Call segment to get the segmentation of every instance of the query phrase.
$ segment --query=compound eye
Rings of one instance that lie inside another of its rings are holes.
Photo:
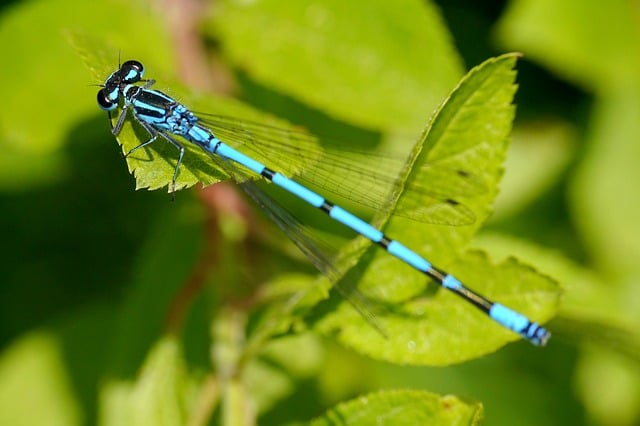
[[[123,82],[128,83],[134,83],[140,80],[144,73],[144,67],[141,62],[134,60],[129,60],[121,65],[120,71],[122,76]]]
[[[106,89],[100,89],[97,95],[97,101],[101,109],[105,110],[106,111],[110,111],[114,110],[117,106],[117,102],[113,102],[108,96],[105,90]]]

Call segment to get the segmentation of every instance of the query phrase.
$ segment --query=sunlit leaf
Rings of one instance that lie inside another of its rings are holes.
[[[449,165],[453,170],[462,168],[483,179],[487,191],[461,199],[475,214],[477,222],[466,226],[443,226],[420,223],[400,217],[391,217],[385,229],[387,235],[402,242],[442,267],[447,267],[466,284],[490,298],[517,309],[539,321],[549,320],[555,310],[558,294],[554,282],[514,260],[495,266],[485,256],[474,253],[459,256],[489,214],[501,173],[514,109],[511,103],[515,89],[513,69],[517,56],[512,54],[492,59],[471,70],[438,111],[414,152],[415,163],[406,173],[406,182],[424,179],[425,175],[421,165],[429,162]],[[516,339],[517,335],[503,330],[469,304],[443,290],[435,294],[422,294],[429,280],[373,246],[346,277],[371,299],[374,311],[387,334],[386,338],[346,309],[329,315],[321,324],[325,332],[333,332],[345,344],[374,357],[397,362],[425,364],[450,364],[491,352],[508,341]],[[404,193],[398,192],[397,206],[402,206]]]
[[[435,425],[472,425],[479,424],[483,416],[483,410],[481,405],[477,403],[465,402],[453,396],[441,396],[422,391],[405,390],[407,391],[388,391],[362,396],[358,398],[341,404],[330,410],[325,414],[309,423],[310,426],[336,426],[340,425],[361,426],[373,424],[395,426],[424,424]]]

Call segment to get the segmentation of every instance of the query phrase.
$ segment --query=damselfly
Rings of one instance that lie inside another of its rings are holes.
[[[186,107],[161,91],[150,89],[156,81],[143,79],[144,67],[139,61],[131,60],[125,62],[106,79],[97,96],[98,105],[109,114],[122,104],[122,110],[111,130],[114,135],[118,136],[129,113],[149,134],[150,138],[129,151],[128,155],[162,138],[175,146],[179,153],[173,176],[171,189],[174,191],[185,150],[178,137],[196,145],[222,162],[228,168],[234,168],[230,174],[237,179],[252,174],[278,186],[325,213],[334,220],[346,226],[375,243],[392,255],[421,272],[445,288],[466,300],[503,326],[521,335],[535,345],[545,345],[550,336],[548,331],[523,315],[499,303],[493,302],[465,286],[454,276],[434,266],[419,254],[399,242],[388,237],[380,230],[298,182],[271,168],[249,155],[228,145],[201,123],[205,122]],[[326,269],[319,265],[325,259],[315,259],[314,263],[326,274]],[[286,219],[280,215],[279,226],[287,227]],[[264,195],[253,191],[252,196],[260,201]],[[453,208],[457,206],[453,200],[447,200]],[[313,259],[314,254],[307,251],[307,255]],[[463,210],[452,208],[452,211],[463,212]]]

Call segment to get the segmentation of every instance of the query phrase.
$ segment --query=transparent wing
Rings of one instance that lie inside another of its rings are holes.
[[[285,128],[253,121],[205,113],[197,113],[203,124],[210,128],[218,138],[267,164],[270,168],[294,175],[301,182],[317,189],[324,194],[332,193],[374,209],[385,209],[392,194],[401,187],[398,177],[407,165],[407,159],[395,153],[368,152],[348,149],[348,145],[312,135],[301,128]],[[465,198],[486,192],[486,187],[478,177],[465,170],[440,163],[423,165],[418,172],[423,178],[419,181],[405,182],[403,202],[393,214],[422,222],[457,226],[470,224],[475,221],[475,215],[465,204]],[[293,163],[300,166],[294,169]]]
[[[290,212],[283,206],[259,188],[258,184],[245,173],[231,163],[216,156],[212,156],[215,162],[229,174],[239,185],[270,218],[301,251],[322,274],[328,278],[330,282],[347,301],[375,328],[384,336],[386,336],[384,329],[370,309],[368,300],[355,288],[342,279],[345,274],[336,268],[333,260],[336,250],[318,237],[311,228],[304,225]],[[292,304],[299,299],[294,298]]]

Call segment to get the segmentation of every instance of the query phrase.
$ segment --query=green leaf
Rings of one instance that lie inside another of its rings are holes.
[[[329,426],[348,425],[352,426],[365,425],[391,425],[395,426],[410,425],[474,425],[479,424],[483,416],[482,404],[465,402],[453,396],[441,396],[427,392],[411,390],[399,390],[374,393],[340,404],[322,416],[310,422],[309,426]]]
[[[126,286],[127,290],[119,309],[114,327],[114,338],[110,346],[110,368],[121,376],[133,375],[138,369],[149,349],[168,328],[176,325],[168,322],[168,315],[174,313],[172,309],[181,290],[186,285],[190,273],[201,249],[203,235],[201,221],[201,210],[188,197],[181,197],[168,209],[158,211],[153,219],[153,223],[132,264],[130,280]]]
[[[577,142],[576,130],[569,123],[553,120],[545,120],[527,123],[514,128],[509,154],[505,163],[505,173],[495,205],[495,212],[490,218],[492,222],[496,222],[504,218],[515,214],[537,200],[558,183],[575,153]]]
[[[406,130],[416,129],[424,123],[424,117],[433,110],[462,74],[461,61],[453,47],[449,35],[435,7],[429,2],[406,0],[392,2],[377,0],[365,3],[330,0],[301,1],[274,0],[255,2],[228,0],[220,3],[208,31],[221,39],[224,51],[232,63],[246,71],[256,80],[268,87],[278,90],[341,120],[368,128]]]
[[[640,194],[637,183],[640,179],[640,170],[637,166],[640,150],[637,141],[640,136],[640,124],[637,118],[640,113],[640,89],[625,88],[620,91],[609,91],[606,96],[601,96],[595,104],[593,123],[588,136],[590,144],[582,163],[577,171],[571,186],[571,197],[575,220],[580,229],[592,255],[597,259],[600,267],[605,269],[609,276],[618,278],[626,289],[621,288],[621,300],[630,300],[623,294],[634,292],[636,278],[640,272],[637,260],[640,255],[640,235],[637,224],[640,213]],[[634,307],[628,306],[630,314],[637,312]]]
[[[316,333],[302,333],[270,341],[263,349],[258,357],[253,358],[245,367],[243,375],[243,380],[250,392],[258,415],[268,412],[274,408],[276,404],[298,391],[298,387],[303,380],[310,380],[318,374],[326,354],[320,338]]]
[[[524,52],[529,57],[545,65],[559,74],[590,89],[603,90],[612,87],[624,88],[631,84],[635,86],[640,72],[640,57],[637,53],[637,47],[640,43],[640,35],[637,30],[637,13],[632,2],[607,2],[572,0],[558,2],[551,0],[517,0],[511,2],[499,25],[498,35],[503,45],[510,49],[516,49]]]
[[[101,403],[100,424],[105,426],[114,425],[153,425],[157,426],[186,424],[188,417],[188,410],[192,405],[195,396],[195,392],[180,353],[180,346],[174,339],[167,337],[157,343],[148,356],[139,376],[135,382],[131,382],[113,379],[103,386],[101,397]]]
[[[19,426],[35,426],[40,425],[63,426],[82,425],[82,413],[74,394],[72,382],[67,370],[60,341],[54,336],[43,332],[27,334],[17,341],[5,348],[0,359],[0,424]]]
[[[633,292],[630,284],[638,273],[638,258],[640,251],[638,233],[629,232],[636,229],[637,218],[640,213],[639,192],[635,183],[640,179],[635,159],[640,155],[636,141],[640,136],[640,127],[637,119],[640,109],[640,56],[637,47],[640,43],[640,35],[637,30],[637,11],[632,3],[626,2],[611,3],[571,1],[562,2],[519,0],[513,3],[502,21],[499,34],[504,44],[525,51],[527,55],[565,77],[580,84],[598,95],[592,119],[586,132],[587,149],[571,186],[572,212],[592,257],[613,276],[622,279],[621,299],[628,299],[626,293]]]
[[[419,182],[427,186],[426,177],[431,177],[427,163],[447,166],[446,170],[464,170],[482,181],[486,191],[460,199],[477,217],[473,224],[462,226],[430,225],[395,216],[389,218],[385,230],[387,236],[398,240],[456,275],[472,288],[489,297],[521,311],[537,321],[545,321],[553,315],[557,303],[558,293],[554,282],[536,273],[530,268],[512,260],[496,266],[479,253],[460,254],[490,213],[490,207],[496,195],[514,110],[511,103],[515,89],[513,68],[518,55],[510,54],[489,60],[470,71],[437,112],[413,153],[414,165],[406,170],[405,184]],[[387,335],[386,339],[362,318],[355,317],[350,306],[330,313],[319,322],[320,329],[328,333],[335,333],[341,342],[374,358],[403,363],[440,365],[460,362],[493,351],[508,341],[518,338],[515,334],[505,330],[458,297],[443,290],[433,294],[424,293],[427,279],[375,247],[371,247],[356,266],[346,276],[345,281],[353,282],[373,305],[374,313]],[[357,239],[345,252],[352,259],[354,253],[369,246]],[[395,209],[403,206],[403,192],[399,188]],[[378,216],[377,221],[382,223],[394,212],[391,207],[385,216]]]

